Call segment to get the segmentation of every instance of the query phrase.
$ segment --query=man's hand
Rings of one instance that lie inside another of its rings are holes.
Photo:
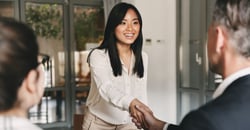
[[[137,110],[136,106],[140,106],[145,108],[149,110],[150,111],[151,111],[148,107],[137,99],[134,99],[130,104],[129,111],[131,116],[139,122],[140,122],[141,127],[138,127],[140,130],[143,126],[143,128],[147,128],[148,126],[144,119],[143,114],[139,111]]]
[[[142,106],[136,105],[136,109],[142,113],[144,118],[143,121],[144,121],[143,123],[138,120],[135,118],[132,119],[132,120],[138,128],[142,128],[146,130],[163,130],[163,128],[166,123],[166,122],[160,120],[155,117],[154,117],[153,113],[148,107],[144,107]],[[147,126],[145,127],[144,125],[146,122]]]

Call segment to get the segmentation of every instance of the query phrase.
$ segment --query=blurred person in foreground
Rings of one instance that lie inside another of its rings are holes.
[[[0,17],[0,125],[0,130],[42,130],[39,127],[31,123],[28,119],[28,110],[33,106],[39,103],[44,91],[44,75],[42,66],[38,63],[38,45],[36,37],[32,29],[25,24],[14,19],[10,18]]]
[[[139,106],[136,108],[142,112],[147,123],[140,122],[134,118],[133,121],[139,128],[144,127],[144,129],[153,130],[250,130],[250,101],[249,103],[250,95],[250,0],[216,0],[215,9],[213,15],[213,19],[208,31],[208,37],[207,50],[210,70],[215,73],[220,74],[223,78],[223,82],[218,87],[214,93],[213,100],[202,106],[196,110],[194,110],[187,114],[178,126],[176,125],[169,124],[156,118],[151,111],[147,107]]]

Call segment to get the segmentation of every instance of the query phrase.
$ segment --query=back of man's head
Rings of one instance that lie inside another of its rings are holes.
[[[213,15],[213,23],[224,26],[227,30],[228,34],[229,34],[230,42],[237,52],[245,57],[250,57],[250,0],[217,0],[215,5],[215,9]]]

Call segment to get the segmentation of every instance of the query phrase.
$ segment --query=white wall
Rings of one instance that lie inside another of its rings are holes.
[[[142,16],[143,22],[144,47],[144,51],[148,52],[149,58],[148,83],[148,89],[149,105],[154,112],[154,113],[158,118],[166,121],[172,123],[176,123],[177,108],[176,94],[176,47],[176,0],[123,0],[124,2],[128,2],[134,4],[139,10]],[[151,40],[151,42],[146,42],[145,39]]]

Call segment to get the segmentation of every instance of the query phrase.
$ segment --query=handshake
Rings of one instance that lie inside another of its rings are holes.
[[[137,99],[134,99],[131,103],[129,109],[130,114],[132,118],[132,122],[136,125],[138,129],[151,130],[163,130],[164,126],[167,123],[156,118],[153,114],[152,110],[147,106],[141,102]]]

